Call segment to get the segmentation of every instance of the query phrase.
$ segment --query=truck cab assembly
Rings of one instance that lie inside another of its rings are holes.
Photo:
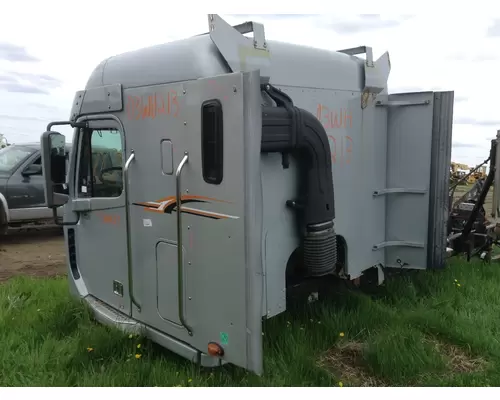
[[[76,93],[69,121],[53,121],[41,138],[46,200],[50,208],[64,207],[63,219],[71,293],[85,300],[100,322],[147,336],[163,346],[206,367],[230,363],[259,374],[263,373],[262,320],[286,311],[287,290],[308,280],[322,281],[331,276],[353,281],[374,270],[380,284],[387,268],[422,269],[444,267],[446,259],[453,104],[454,92],[428,92],[388,94],[387,85],[391,65],[388,52],[375,60],[370,47],[331,51],[266,40],[262,24],[251,22],[232,27],[216,14],[208,15],[209,33],[112,57],[97,65],[83,90]],[[60,124],[74,127],[70,160],[67,172],[64,157],[65,137],[52,129]],[[116,155],[108,168],[95,173],[94,147],[104,148]]]

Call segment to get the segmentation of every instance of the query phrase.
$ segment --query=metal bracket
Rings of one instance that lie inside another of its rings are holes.
[[[387,241],[374,245],[372,248],[373,251],[379,250],[388,247],[406,247],[419,248],[423,248],[425,247],[423,243],[418,242],[404,241]]]
[[[270,75],[270,54],[269,47],[266,41],[264,29],[264,25],[256,22],[247,22],[234,26],[229,24],[217,14],[208,14],[209,30],[210,37],[222,56],[229,66],[232,72],[246,72],[260,69],[261,83],[268,83]],[[244,34],[253,32],[253,39],[243,35]]]
[[[233,26],[233,28],[243,35],[253,32],[253,42],[254,48],[261,50],[265,50],[267,47],[267,43],[265,37],[264,25],[253,21],[249,21],[238,25]]]
[[[366,54],[366,60],[365,62],[368,67],[374,67],[373,54],[372,47],[364,46],[359,46],[357,47],[340,50],[336,51],[342,53],[352,56],[353,56],[361,54]]]
[[[372,47],[366,46],[360,46],[358,47],[340,50],[337,52],[346,54],[350,56],[355,56],[361,54],[366,54],[366,58],[364,62],[364,82],[363,95],[361,99],[361,108],[363,109],[367,106],[369,94],[373,94],[373,98],[387,88],[387,83],[391,68],[389,53],[387,51],[374,62]]]
[[[375,105],[381,107],[393,107],[412,106],[423,105],[427,105],[431,104],[429,100],[413,101],[382,101],[380,100],[375,102]]]
[[[388,188],[386,189],[376,190],[373,192],[373,196],[375,197],[384,195],[389,194],[396,194],[400,193],[409,194],[426,194],[427,190],[423,189],[403,188]]]

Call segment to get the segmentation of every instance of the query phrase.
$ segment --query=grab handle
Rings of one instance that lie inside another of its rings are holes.
[[[181,189],[181,175],[183,168],[188,162],[189,157],[187,152],[185,152],[184,156],[177,168],[176,173],[176,198],[177,220],[177,240],[178,262],[178,291],[179,295],[178,306],[179,319],[182,325],[191,337],[193,334],[192,330],[187,324],[184,317],[184,294],[183,271],[183,261],[182,226],[182,213],[181,206],[182,208]]]
[[[135,154],[133,150],[132,150],[130,155],[125,164],[123,172],[123,179],[125,183],[125,210],[127,230],[127,256],[128,278],[129,291],[131,303],[131,307],[133,303],[137,308],[139,312],[141,312],[141,308],[140,304],[136,301],[133,290],[132,256],[131,229],[130,217],[129,196],[129,179],[128,175],[129,167],[131,163],[135,158]]]

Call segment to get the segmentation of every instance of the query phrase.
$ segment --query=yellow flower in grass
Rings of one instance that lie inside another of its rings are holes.
[[[338,381],[338,386],[341,387],[343,387],[343,383],[340,381],[339,383]]]
[[[135,354],[135,358],[138,359],[139,359],[143,356],[140,354]]]
[[[92,347],[88,347],[87,350],[88,352],[92,352],[94,349]]]
[[[141,348],[141,344],[137,344],[137,348],[140,349]]]
[[[340,337],[344,337],[345,336],[344,332],[340,332],[339,335]]]

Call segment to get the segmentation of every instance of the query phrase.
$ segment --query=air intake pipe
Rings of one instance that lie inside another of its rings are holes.
[[[301,212],[303,228],[303,241],[304,265],[308,275],[312,277],[323,276],[334,272],[337,260],[337,253],[336,234],[334,228],[335,209],[330,146],[327,135],[322,125],[314,115],[307,111],[294,106],[293,102],[289,96],[270,85],[266,84],[262,88],[276,103],[277,107],[269,107],[263,106],[261,153],[282,152],[285,167],[288,154],[292,153],[297,157],[300,163],[300,171],[303,175],[305,184],[301,192],[300,199],[287,201],[287,205]]]

